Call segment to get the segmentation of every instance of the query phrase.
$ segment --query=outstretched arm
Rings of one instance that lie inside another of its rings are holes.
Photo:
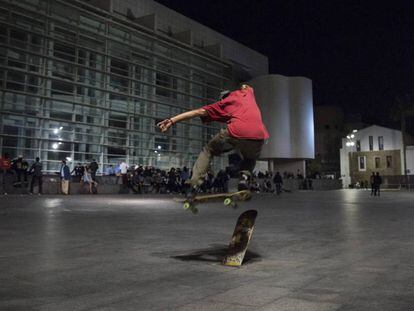
[[[157,126],[160,128],[161,132],[165,132],[174,124],[181,121],[194,118],[194,117],[198,117],[207,116],[207,114],[206,110],[202,108],[198,108],[198,109],[193,110],[179,114],[175,116],[164,120],[158,123]]]

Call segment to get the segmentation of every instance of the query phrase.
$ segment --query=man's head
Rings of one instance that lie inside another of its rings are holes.
[[[64,160],[62,160],[62,164],[66,164],[66,161]]]
[[[38,157],[36,157],[35,161],[38,162],[40,161],[40,158]]]

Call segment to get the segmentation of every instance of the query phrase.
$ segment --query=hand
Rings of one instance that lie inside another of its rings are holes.
[[[158,123],[157,126],[160,128],[161,132],[165,132],[174,124],[172,120],[169,118],[167,119],[166,119]]]

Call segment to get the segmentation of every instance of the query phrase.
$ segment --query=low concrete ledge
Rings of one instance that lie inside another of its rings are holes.
[[[98,194],[123,194],[130,193],[130,189],[123,187],[121,177],[113,176],[97,176],[98,188]],[[25,194],[29,192],[32,176],[27,176],[27,183],[22,183],[21,187],[12,186],[17,179],[15,175],[10,174],[6,176],[6,192],[10,194]],[[43,175],[43,194],[60,194],[60,176],[56,175]],[[340,180],[319,179],[311,179],[312,190],[333,190],[342,188],[342,184]],[[290,191],[305,190],[310,190],[308,181],[305,188],[305,180],[293,179],[283,179],[283,188]],[[80,182],[80,178],[76,176],[72,176],[70,183],[69,190],[70,194],[89,194],[87,185]],[[232,178],[229,182],[229,191],[237,191],[238,179]],[[38,193],[38,187],[35,183],[34,192]],[[263,183],[263,179],[258,179],[259,184]]]
[[[98,188],[98,193],[103,194],[108,194],[129,193],[128,188],[126,192],[121,183],[121,178],[116,176],[97,176]],[[27,176],[27,182],[24,182],[24,178],[22,177],[23,182],[20,184],[16,184],[17,179],[15,175],[9,174],[6,178],[5,192],[9,194],[24,194],[29,192],[32,176]],[[43,178],[42,190],[43,194],[60,194],[60,177],[57,175],[44,175]],[[88,186],[80,182],[80,177],[72,176],[69,187],[69,194],[88,194]],[[38,193],[38,186],[35,182],[34,189],[34,193]]]

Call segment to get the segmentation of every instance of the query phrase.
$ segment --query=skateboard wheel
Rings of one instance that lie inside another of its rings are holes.
[[[183,209],[186,210],[187,210],[191,208],[191,204],[189,202],[185,202],[183,205]]]
[[[231,205],[233,201],[232,200],[231,198],[226,198],[224,201],[224,205],[226,206]]]

